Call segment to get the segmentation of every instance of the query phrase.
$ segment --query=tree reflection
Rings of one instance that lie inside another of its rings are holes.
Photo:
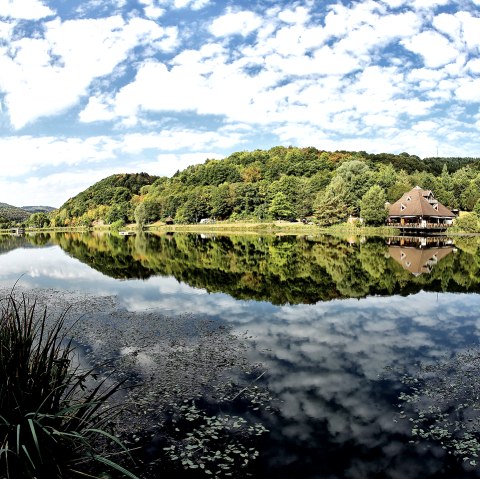
[[[224,292],[238,299],[266,301],[276,304],[308,304],[339,298],[359,298],[371,295],[411,294],[421,290],[436,291],[479,291],[480,275],[480,239],[475,237],[455,239],[455,243],[439,239],[373,238],[363,239],[326,236],[228,236],[188,234],[139,234],[133,237],[122,237],[109,233],[98,234],[66,233],[17,238],[6,236],[0,238],[0,252],[20,247],[57,244],[71,256],[108,276],[119,279],[139,278],[144,279],[154,276],[171,276],[194,287],[205,289],[210,292]]]

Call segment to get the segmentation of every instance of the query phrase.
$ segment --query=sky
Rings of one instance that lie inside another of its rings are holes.
[[[271,0],[0,0],[0,201],[15,205],[60,205],[95,182],[114,173],[144,172],[165,177],[208,158],[224,158],[232,152],[277,146],[313,146],[327,151],[343,150],[416,154],[421,157],[438,156],[480,157],[480,0],[439,0],[295,1]]]

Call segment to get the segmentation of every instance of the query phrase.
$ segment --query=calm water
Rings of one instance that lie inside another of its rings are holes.
[[[414,243],[398,239],[383,239],[311,237],[239,237],[170,234],[161,236],[147,235],[124,238],[106,235],[66,234],[16,238],[0,236],[0,287],[9,287],[20,277],[22,287],[84,292],[107,296],[115,295],[127,311],[158,311],[172,315],[193,312],[214,320],[227,322],[238,331],[248,330],[255,339],[253,359],[264,362],[268,371],[265,381],[278,400],[276,414],[266,414],[263,420],[270,432],[261,445],[261,459],[256,463],[255,478],[467,478],[480,477],[472,466],[465,466],[444,452],[440,444],[412,445],[408,421],[398,420],[397,396],[403,387],[394,375],[384,373],[388,367],[411,370],[416,361],[438,361],[444,357],[478,345],[480,293],[480,238],[459,238],[448,244],[424,240]]]

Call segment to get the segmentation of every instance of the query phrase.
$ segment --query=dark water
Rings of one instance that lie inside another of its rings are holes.
[[[0,236],[0,286],[9,286],[20,277],[21,286],[93,293],[102,296],[116,295],[128,311],[160,311],[175,315],[188,312],[227,322],[240,331],[247,329],[253,337],[253,358],[266,364],[265,382],[277,400],[277,412],[262,417],[270,433],[262,438],[261,455],[252,473],[257,478],[471,478],[480,476],[474,467],[449,454],[438,442],[411,444],[410,421],[398,419],[398,395],[404,388],[398,375],[386,372],[386,368],[412,371],[419,360],[434,363],[445,357],[478,345],[480,292],[480,238],[458,238],[451,242],[422,240],[309,237],[208,236],[171,234],[127,237],[68,234],[16,238]]]

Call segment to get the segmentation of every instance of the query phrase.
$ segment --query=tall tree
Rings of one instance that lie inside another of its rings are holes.
[[[294,210],[293,206],[286,196],[283,192],[278,192],[273,198],[269,210],[270,214],[275,218],[280,219],[286,219],[294,217]]]
[[[336,176],[328,186],[325,191],[319,193],[316,198],[314,205],[314,214],[317,219],[320,226],[328,226],[342,222],[352,213],[353,209],[347,202],[349,193],[345,180]]]
[[[336,177],[340,178],[344,180],[347,197],[347,204],[353,208],[356,213],[359,209],[359,202],[361,198],[372,185],[374,180],[374,176],[373,172],[365,162],[356,159],[344,162],[336,171]]]
[[[386,197],[383,189],[379,185],[374,185],[365,193],[360,202],[360,206],[361,216],[368,225],[375,225],[375,226],[384,224],[387,215],[387,211],[385,207]]]

